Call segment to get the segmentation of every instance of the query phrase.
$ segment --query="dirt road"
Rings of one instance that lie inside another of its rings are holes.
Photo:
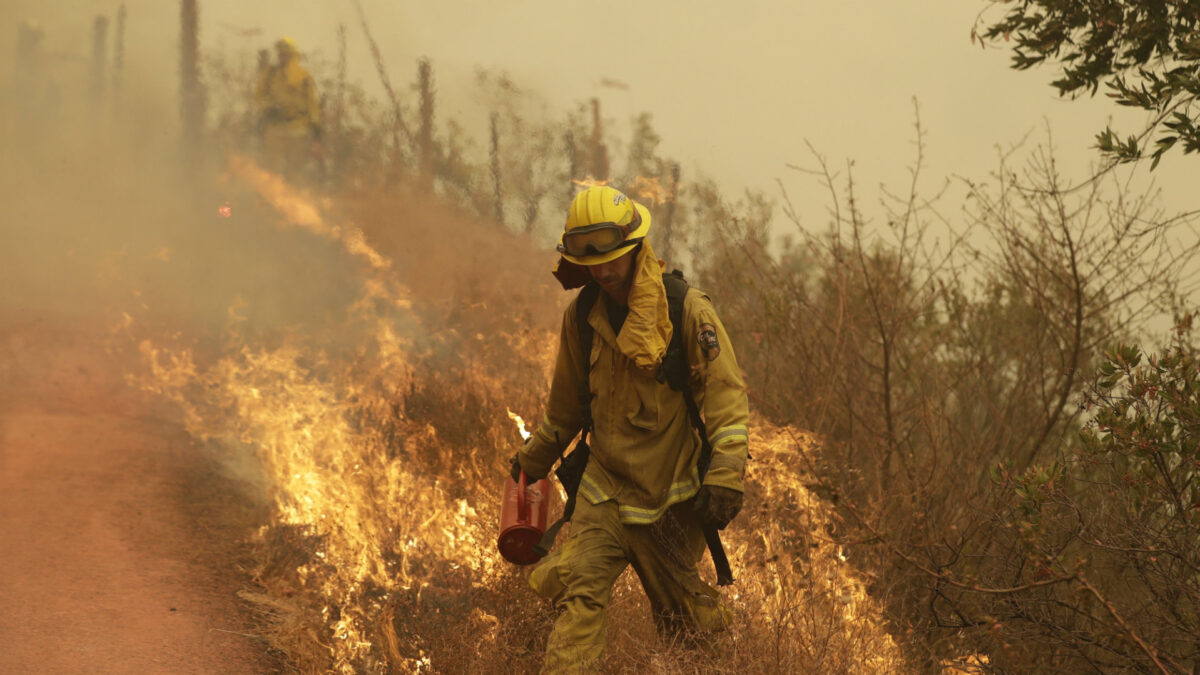
[[[0,673],[263,673],[283,670],[258,640],[248,636],[250,619],[235,595],[246,581],[238,566],[245,556],[246,538],[264,515],[199,447],[194,446],[169,412],[124,384],[122,358],[106,353],[101,322],[18,314],[0,315]]]

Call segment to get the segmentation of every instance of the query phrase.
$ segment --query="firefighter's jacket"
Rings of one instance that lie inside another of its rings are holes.
[[[315,129],[320,125],[320,109],[313,79],[306,69],[300,65],[298,58],[294,57],[282,65],[275,65],[263,72],[259,80],[256,92],[256,102],[260,115],[260,123],[266,126],[294,126],[298,128]]]
[[[656,521],[670,505],[693,497],[700,485],[697,463],[702,443],[691,423],[682,394],[654,377],[672,331],[661,274],[662,266],[647,243],[642,246],[629,299],[629,312],[618,338],[608,320],[607,295],[601,292],[587,319],[594,330],[589,381],[594,429],[589,438],[591,454],[578,494],[594,504],[615,499],[623,524],[647,524]],[[748,402],[741,373],[727,334],[707,295],[690,288],[684,302],[683,341],[692,373],[691,385],[714,450],[704,483],[741,491],[748,452]],[[583,419],[578,393],[582,362],[578,331],[575,321],[577,297],[564,312],[556,364],[545,419],[520,453],[519,462],[531,476],[544,476],[582,427]]]

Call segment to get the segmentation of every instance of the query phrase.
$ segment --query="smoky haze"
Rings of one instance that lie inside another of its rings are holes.
[[[1080,181],[1097,158],[1092,137],[1111,120],[1117,130],[1133,131],[1146,118],[1140,113],[1113,107],[1106,97],[1071,101],[1059,98],[1049,83],[1054,77],[1049,68],[1020,73],[1009,68],[1010,55],[1002,48],[981,49],[969,39],[971,27],[989,3],[954,0],[906,3],[873,0],[821,3],[751,0],[744,2],[649,3],[621,0],[603,4],[538,0],[504,3],[458,0],[433,3],[362,0],[361,4],[395,83],[411,82],[418,57],[431,60],[438,82],[439,116],[460,119],[475,138],[486,138],[487,103],[470,92],[476,70],[507,71],[519,86],[537,91],[554,117],[591,98],[598,98],[618,131],[640,112],[653,114],[665,154],[682,161],[685,181],[709,174],[732,195],[747,187],[777,194],[776,178],[792,193],[810,230],[825,226],[825,194],[787,165],[811,166],[808,142],[839,164],[851,157],[864,186],[905,184],[913,157],[913,99],[920,103],[927,144],[925,162],[931,184],[952,173],[979,180],[996,168],[996,151],[1031,135],[1036,143],[1050,127],[1066,177]],[[302,9],[285,0],[263,0],[250,6],[230,0],[202,2],[201,39],[207,48],[250,54],[282,35],[292,36],[312,56],[330,61],[337,57],[336,26],[347,29],[347,66],[350,77],[382,95],[353,1],[306,3]],[[1191,158],[1168,156],[1154,176],[1168,210],[1192,210],[1198,205],[1187,178]]]
[[[620,125],[642,110],[654,113],[665,153],[683,160],[685,181],[706,172],[734,195],[742,186],[776,192],[775,178],[782,178],[806,227],[819,230],[826,220],[826,193],[786,164],[810,164],[806,140],[831,157],[853,157],[862,185],[902,182],[912,158],[912,98],[919,100],[927,134],[927,173],[935,185],[943,175],[985,176],[995,165],[995,151],[1048,122],[1070,175],[1080,179],[1095,158],[1090,136],[1114,112],[1102,101],[1064,102],[1054,97],[1042,73],[1014,73],[1003,54],[977,49],[966,37],[979,8],[948,0],[912,7],[864,1],[817,7],[759,0],[737,7],[701,3],[682,9],[617,2],[604,7],[535,0],[515,4],[474,2],[400,3],[364,0],[362,5],[395,87],[407,87],[419,56],[432,59],[438,90],[438,120],[461,119],[470,137],[483,138],[488,105],[470,85],[478,68],[510,71],[517,84],[540,91],[546,115],[554,116],[593,96]],[[335,269],[345,262],[335,246],[300,232],[272,233],[270,209],[204,177],[219,171],[182,172],[179,160],[179,4],[129,0],[119,81],[112,78],[117,3],[71,0],[49,3],[13,0],[0,9],[0,76],[5,153],[0,161],[5,198],[2,302],[7,307],[49,305],[92,310],[101,296],[149,305],[156,295],[173,295],[218,322],[238,298],[271,321],[296,321],[323,297],[340,306],[356,292]],[[201,52],[242,64],[283,34],[294,37],[310,60],[331,63],[337,56],[337,26],[347,27],[349,77],[375,96],[382,93],[353,2],[293,3],[269,0],[248,5],[227,0],[200,1]],[[18,25],[34,20],[43,32],[36,97],[22,91],[16,69]],[[1196,207],[1184,172],[1191,158],[1167,156],[1156,175],[1169,211]],[[96,94],[91,53],[93,21],[101,13],[109,19],[106,74]],[[214,215],[226,200],[232,200],[233,218]],[[206,61],[200,76],[211,83],[217,76]],[[1115,121],[1126,128],[1139,120],[1134,114]]]
[[[539,91],[553,115],[595,96],[620,125],[644,110],[654,114],[665,153],[682,161],[685,181],[701,172],[714,176],[732,195],[747,187],[775,193],[777,178],[792,192],[810,230],[824,226],[825,195],[787,164],[811,165],[807,141],[837,163],[853,157],[862,186],[904,183],[914,152],[912,145],[913,98],[920,103],[927,140],[925,161],[932,183],[951,173],[979,180],[996,167],[996,150],[1050,127],[1067,177],[1079,181],[1096,159],[1093,137],[1111,118],[1117,130],[1134,130],[1144,117],[1112,106],[1107,99],[1068,101],[1054,95],[1050,70],[1012,71],[1005,51],[980,48],[969,40],[969,30],[988,3],[939,0],[915,5],[874,0],[812,4],[759,0],[739,4],[705,3],[652,5],[623,0],[604,5],[548,0],[496,3],[467,0],[427,3],[362,0],[361,4],[396,86],[412,81],[417,58],[430,58],[439,84],[439,116],[460,119],[475,138],[485,138],[486,106],[468,87],[477,69],[508,71],[519,85]],[[312,2],[208,0],[199,4],[202,49],[247,59],[282,35],[292,36],[309,57],[331,63],[337,56],[337,27],[346,26],[348,77],[383,95],[353,1]],[[178,77],[178,2],[128,1],[126,77],[162,92],[160,118],[173,121]],[[92,17],[100,12],[114,19],[119,3],[71,0],[48,3],[14,0],[1,9],[0,52],[5,64],[13,53],[17,22],[30,18],[47,25],[46,45],[63,68],[86,74]],[[1198,206],[1187,177],[1190,158],[1167,156],[1153,178],[1164,190],[1164,207],[1173,212]]]
[[[91,16],[84,7],[36,6],[44,36],[38,62],[25,72],[16,72],[14,40],[5,40],[3,127],[5,151],[0,159],[0,186],[5,196],[0,303],[10,320],[48,311],[69,316],[103,316],[111,322],[147,314],[163,320],[218,327],[228,322],[230,307],[236,307],[253,326],[295,326],[328,318],[355,298],[358,289],[344,270],[353,262],[337,246],[301,231],[284,231],[272,226],[280,219],[260,200],[222,176],[221,159],[212,153],[203,164],[186,165],[180,152],[175,56],[167,49],[178,43],[175,14],[155,17],[161,30],[149,31],[139,13],[146,6],[130,5],[124,67],[114,83],[111,66],[97,92],[90,65]],[[14,36],[20,11],[5,10],[5,38]],[[231,202],[231,217],[221,217],[218,209]],[[109,25],[109,48],[113,47],[113,25]]]
[[[413,193],[357,201],[358,211],[350,213],[322,203],[323,233],[299,227],[229,166],[229,156],[255,156],[254,147],[208,148],[193,160],[184,160],[179,109],[179,17],[176,3],[128,2],[122,69],[114,68],[116,13],[108,8],[107,70],[97,86],[91,52],[95,3],[58,3],[52,6],[17,2],[3,11],[3,102],[0,112],[5,151],[0,159],[0,186],[6,203],[0,259],[0,309],[8,322],[50,315],[104,320],[111,329],[132,322],[162,332],[180,331],[192,337],[214,336],[231,325],[268,336],[320,336],[351,346],[358,338],[342,324],[349,309],[370,292],[369,267],[333,234],[361,227],[382,251],[390,271],[426,301],[427,322],[448,315],[456,302],[490,302],[480,290],[491,283],[511,298],[539,294],[547,311],[555,312],[562,293],[550,294],[549,255],[539,255],[529,240],[489,230]],[[16,63],[21,26],[41,32],[37,63]],[[202,32],[202,53],[233,61],[254,51],[208,45]],[[513,259],[499,265],[495,251],[508,251]],[[319,202],[299,189],[294,194],[306,203]],[[202,16],[213,22],[207,3],[200,3]]]
[[[272,231],[272,215],[243,191],[224,188],[183,170],[173,142],[154,135],[155,115],[107,123],[63,125],[64,132],[49,140],[30,134],[12,141],[0,167],[0,178],[9,192],[1,282],[4,291],[0,299],[8,312],[53,311],[69,314],[91,314],[103,308],[115,313],[149,311],[219,326],[231,304],[246,304],[251,318],[282,324],[297,323],[315,315],[316,308],[346,304],[356,291],[338,270],[349,262],[331,245],[302,232]],[[237,206],[230,218],[222,218],[217,210],[227,199]],[[72,104],[67,93],[63,105],[87,109],[86,103]]]

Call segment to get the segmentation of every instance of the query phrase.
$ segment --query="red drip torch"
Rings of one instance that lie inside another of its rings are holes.
[[[510,477],[506,478],[497,546],[502,556],[513,564],[526,565],[537,562],[542,556],[533,550],[547,530],[550,484],[546,477],[527,485],[526,473],[521,469],[518,482]]]

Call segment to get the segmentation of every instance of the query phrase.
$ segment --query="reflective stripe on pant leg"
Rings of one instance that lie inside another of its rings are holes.
[[[650,601],[656,625],[665,638],[673,638],[681,630],[699,633],[713,633],[726,630],[732,617],[728,608],[721,603],[719,593],[700,579],[697,564],[704,554],[706,545],[700,523],[692,510],[692,499],[672,506],[656,523],[645,526],[628,526],[631,561]]]
[[[556,621],[548,642],[543,673],[571,673],[591,671],[604,650],[605,611],[610,599],[613,584],[628,563],[623,528],[619,521],[616,503],[611,501],[593,505],[583,499],[578,500],[569,535],[560,554],[537,568],[529,581],[543,595],[552,595],[560,614]]]

